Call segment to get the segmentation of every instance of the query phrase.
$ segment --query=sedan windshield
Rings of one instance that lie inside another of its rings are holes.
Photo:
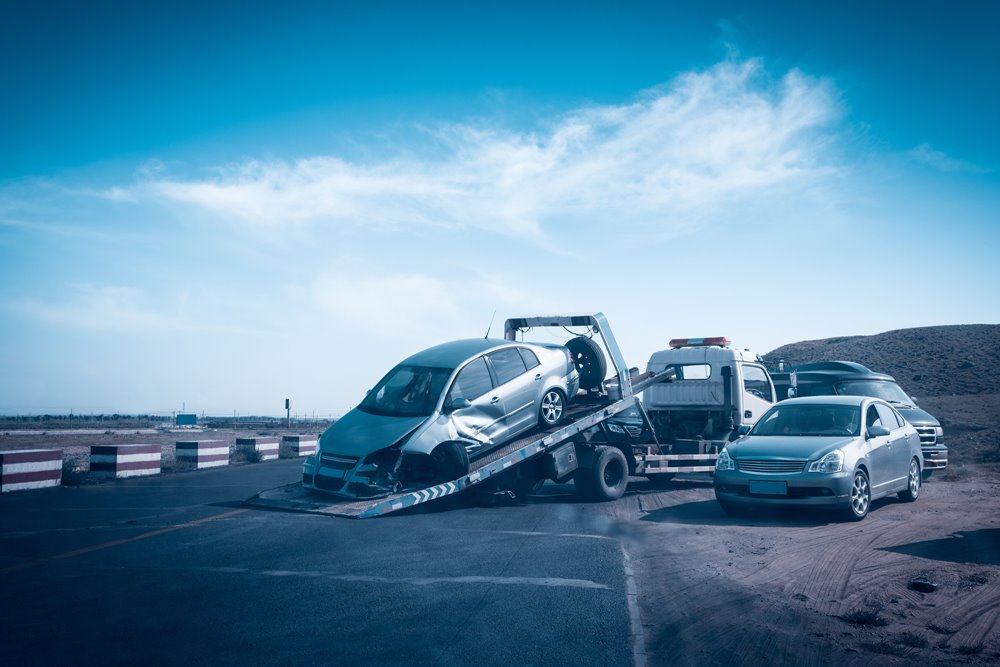
[[[402,365],[394,368],[369,392],[359,407],[362,411],[380,416],[407,417],[426,416],[431,414],[453,369]]]
[[[770,409],[753,428],[750,434],[764,436],[856,436],[860,434],[861,414],[860,407],[854,406],[817,404],[809,405],[778,405]]]
[[[838,395],[849,395],[877,397],[892,403],[912,404],[912,400],[896,383],[884,381],[858,381],[839,382],[834,386]]]

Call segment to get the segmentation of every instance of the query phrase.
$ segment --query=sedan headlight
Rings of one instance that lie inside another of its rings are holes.
[[[838,449],[827,454],[817,461],[812,462],[809,466],[808,471],[822,473],[834,473],[843,471],[844,457],[844,452]]]
[[[715,465],[716,470],[735,470],[735,462],[730,456],[727,448],[724,448],[719,454]]]

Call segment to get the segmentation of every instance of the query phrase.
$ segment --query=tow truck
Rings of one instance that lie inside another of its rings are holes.
[[[430,501],[475,489],[485,489],[492,494],[524,494],[536,488],[547,479],[562,483],[572,479],[580,495],[589,500],[613,500],[624,494],[630,475],[644,475],[652,479],[674,473],[665,465],[652,423],[639,399],[639,394],[661,383],[673,381],[675,371],[667,367],[640,372],[627,366],[605,315],[600,312],[588,315],[524,317],[506,319],[504,338],[513,341],[531,329],[542,327],[585,327],[589,338],[599,340],[614,369],[614,374],[600,383],[600,387],[576,398],[568,408],[563,422],[504,444],[471,465],[468,473],[456,479],[424,488],[412,488],[375,499],[341,499],[304,488],[301,482],[263,492],[246,502],[253,505],[355,518],[367,518],[381,516]],[[619,426],[615,428],[609,422],[626,411],[636,415],[641,425],[635,436]],[[604,357],[596,355],[579,360],[579,364],[605,379],[607,370]],[[306,458],[304,469],[311,470],[316,461]]]

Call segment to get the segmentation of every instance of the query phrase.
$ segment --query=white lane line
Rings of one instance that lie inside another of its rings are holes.
[[[630,640],[632,645],[633,667],[647,667],[644,634],[638,604],[638,593],[630,558],[623,541],[620,544],[623,561],[625,578],[626,598],[630,629]]]
[[[588,589],[610,590],[609,586],[588,580],[547,577],[543,578],[523,577],[460,576],[450,577],[418,577],[394,578],[365,575],[335,574],[319,571],[259,570],[231,567],[201,568],[210,572],[235,574],[244,573],[275,577],[296,577],[323,578],[338,581],[365,583],[379,583],[383,584],[424,586],[442,584],[474,584],[523,585],[549,587],[562,587]]]
[[[581,538],[617,541],[619,538],[602,535],[587,534],[567,533],[554,533],[539,531],[494,530],[486,529],[445,528],[440,530],[451,532],[480,532],[494,534],[517,535],[525,536],[548,537]]]

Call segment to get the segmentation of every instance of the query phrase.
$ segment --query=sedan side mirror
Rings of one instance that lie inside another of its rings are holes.
[[[448,413],[458,410],[468,408],[472,406],[471,402],[465,398],[456,398],[449,404],[448,409]]]
[[[867,437],[868,439],[890,435],[890,431],[883,426],[879,425],[874,425],[867,428]]]

